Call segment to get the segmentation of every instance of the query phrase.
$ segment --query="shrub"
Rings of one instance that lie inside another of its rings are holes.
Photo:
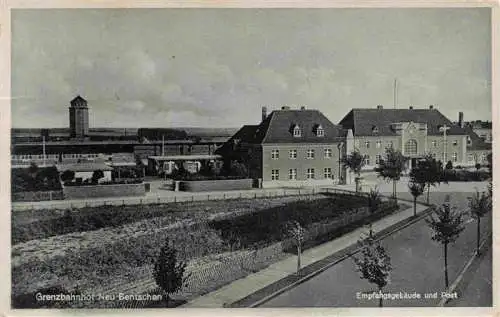
[[[464,182],[473,181],[484,181],[488,179],[490,174],[486,171],[469,171],[465,170],[461,169],[463,170],[445,170],[444,175],[445,180],[448,181]]]
[[[288,204],[234,217],[228,219],[216,220],[209,222],[210,227],[220,232],[222,239],[229,242],[232,237],[239,236],[242,247],[247,247],[264,242],[280,241],[284,233],[284,225],[290,221],[296,221],[306,226],[316,222],[326,221],[337,217],[341,215],[346,211],[366,206],[366,199],[352,196],[335,195],[330,198],[325,198],[312,201],[299,201]]]

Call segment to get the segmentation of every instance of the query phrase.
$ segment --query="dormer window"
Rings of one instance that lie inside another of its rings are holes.
[[[324,135],[324,130],[322,126],[320,125],[316,125],[314,129],[314,133],[319,137],[323,137]]]
[[[379,130],[377,126],[373,126],[372,129],[372,133],[374,134],[378,134],[379,132]]]
[[[293,128],[292,133],[293,131],[293,136],[296,137],[301,137],[301,130],[299,126],[298,125],[294,125]]]

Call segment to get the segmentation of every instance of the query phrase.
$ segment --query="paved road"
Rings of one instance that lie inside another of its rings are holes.
[[[413,225],[387,238],[382,243],[390,255],[393,268],[390,285],[384,290],[389,293],[404,292],[410,293],[415,292],[422,294],[433,292],[438,292],[438,297],[444,289],[443,254],[443,247],[430,239],[430,230],[424,220]],[[352,259],[347,259],[317,276],[264,304],[263,307],[373,307],[378,305],[378,300],[356,299],[356,293],[376,291],[374,286],[359,278],[359,274],[355,269]],[[454,280],[474,250],[476,240],[476,222],[469,222],[466,228],[457,242],[449,248],[449,269],[450,283]],[[403,300],[384,301],[384,306],[436,306],[440,299]],[[453,193],[452,202],[462,209],[466,206],[468,193]],[[482,221],[482,233],[491,231],[491,214]],[[442,202],[445,194],[436,192],[432,197],[434,203]]]
[[[472,307],[476,306],[487,307],[492,307],[492,247],[490,247],[480,260],[480,261],[477,267],[473,267],[471,273],[462,280],[461,287],[463,290],[459,295],[459,299],[450,301],[446,306],[453,307]]]

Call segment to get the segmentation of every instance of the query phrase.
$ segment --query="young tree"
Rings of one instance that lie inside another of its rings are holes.
[[[481,167],[481,164],[480,163],[476,163],[475,166],[476,170],[479,171]]]
[[[98,183],[98,180],[104,177],[104,172],[101,170],[95,170],[92,175],[92,183]]]
[[[428,153],[422,160],[418,161],[417,166],[412,169],[410,176],[411,182],[417,183],[422,185],[427,186],[427,203],[429,203],[430,186],[435,186],[443,181],[443,171],[441,163],[439,162]]]
[[[75,176],[75,172],[70,170],[65,170],[61,175],[60,177],[63,182],[69,182],[73,180]]]
[[[28,168],[28,173],[33,177],[31,178],[35,178],[38,172],[39,172],[39,168],[37,164],[33,162],[32,162]]]
[[[356,184],[356,191],[358,191],[359,184],[360,178],[360,173],[365,164],[365,159],[363,155],[356,149],[350,154],[346,155],[341,159],[341,163],[344,167],[349,169],[352,172],[356,174],[355,182]]]
[[[453,168],[453,164],[450,160],[446,163],[445,168],[447,170],[452,170]]]
[[[404,157],[400,151],[398,151],[391,147],[388,147],[386,151],[385,159],[380,159],[378,167],[375,168],[375,170],[378,174],[378,176],[388,181],[393,181],[393,196],[396,200],[396,186],[402,174],[405,169],[405,165],[408,159],[409,158]]]
[[[371,237],[369,237],[359,242],[361,246],[361,257],[352,257],[360,274],[360,279],[365,279],[369,282],[376,285],[381,293],[383,288],[388,284],[391,270],[392,270],[390,259],[385,250],[379,243],[375,243]],[[380,296],[379,303],[379,307],[383,307],[383,298]]]
[[[378,209],[382,201],[381,200],[381,196],[377,188],[373,189],[370,189],[370,191],[367,197],[368,199],[368,207],[371,215],[373,215]],[[373,233],[372,226],[373,220],[370,221],[369,237],[373,237]]]
[[[135,155],[136,171],[136,175],[140,175],[140,177],[144,178],[145,176],[145,169],[146,167],[142,161],[142,160],[139,155]]]
[[[492,209],[492,205],[490,197],[484,192],[480,194],[477,190],[475,194],[469,199],[469,207],[471,216],[477,221],[477,240],[476,253],[478,257],[480,254],[479,246],[480,244],[480,222],[481,218],[485,216]]]
[[[449,285],[447,259],[448,261],[448,245],[456,241],[460,234],[464,229],[463,213],[456,210],[456,208],[450,205],[449,196],[447,196],[444,203],[438,207],[433,207],[433,212],[426,221],[429,226],[433,231],[432,240],[436,241],[442,244],[444,248],[444,250],[445,285],[447,289]]]
[[[191,274],[185,275],[186,263],[178,260],[177,257],[177,250],[173,247],[172,247],[167,239],[158,256],[154,264],[154,269],[153,273],[156,284],[162,289],[166,296],[166,306],[168,307],[170,295],[180,290],[185,285],[190,275]]]
[[[424,188],[425,185],[415,182],[410,181],[410,182],[408,185],[410,192],[414,199],[414,216],[416,216],[416,210],[417,198],[421,195],[423,194],[425,187]]]
[[[292,238],[297,248],[297,273],[298,273],[301,267],[301,261],[302,245],[304,240],[305,234],[305,230],[300,224],[298,221],[292,221],[287,224],[287,231],[288,235]]]

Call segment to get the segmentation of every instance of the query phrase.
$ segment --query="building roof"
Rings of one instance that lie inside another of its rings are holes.
[[[492,123],[491,121],[487,121],[475,120],[477,121],[466,122],[465,125],[470,126],[474,129],[492,129]]]
[[[391,124],[404,122],[427,123],[428,135],[443,135],[439,130],[439,126],[446,125],[450,127],[447,134],[452,135],[463,135],[467,134],[464,129],[453,123],[436,109],[353,109],[338,123],[346,129],[353,129],[354,136],[395,136],[398,134],[392,128]],[[372,130],[377,126],[378,132]]]
[[[473,131],[472,127],[466,125],[464,128],[467,134],[470,138],[471,144],[467,146],[467,151],[468,151],[492,150],[492,145],[491,143],[487,143]]]
[[[245,125],[230,139],[233,141],[241,141],[256,144],[295,143],[330,143],[339,142],[344,133],[343,129],[339,126],[335,125],[318,110],[308,110],[304,109],[298,110],[283,109],[273,111],[258,125]],[[301,132],[301,137],[294,137],[293,132],[293,127],[298,127]],[[324,136],[317,136],[316,131],[320,126],[324,132]]]
[[[160,156],[149,156],[148,159],[152,159],[157,161],[161,161],[172,160],[172,161],[179,160],[185,161],[192,160],[211,160],[220,159],[223,157],[220,155],[207,155],[202,154],[198,155],[180,155]]]
[[[60,171],[64,171],[69,170],[76,172],[91,172],[97,170],[107,171],[111,171],[114,169],[113,168],[104,163],[92,162],[89,163],[87,162],[83,163],[69,164],[63,164],[57,165],[57,169]]]
[[[77,102],[80,102],[87,103],[87,101],[79,95],[72,100],[71,101],[70,103],[73,104]]]

